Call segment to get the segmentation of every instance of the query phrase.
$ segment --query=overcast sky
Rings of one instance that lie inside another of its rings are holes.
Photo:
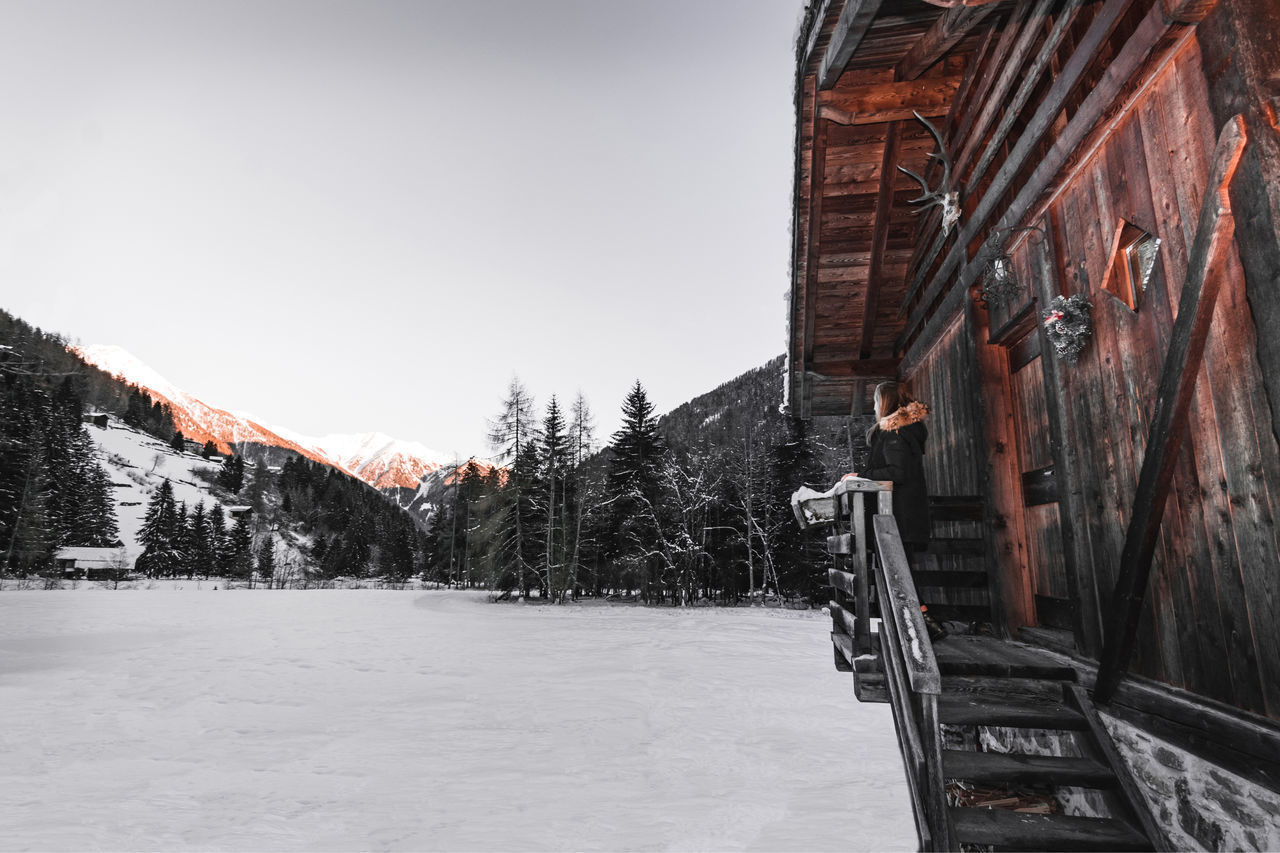
[[[662,412],[784,351],[793,129],[793,37],[802,0],[584,0],[580,2],[415,2],[34,0],[0,3],[0,305],[18,317],[82,343],[121,345],[182,388],[215,404],[308,434],[381,431],[447,452],[485,454],[485,420],[496,413],[510,379],[517,374],[539,400],[587,395],[606,439],[631,382],[640,379]]]

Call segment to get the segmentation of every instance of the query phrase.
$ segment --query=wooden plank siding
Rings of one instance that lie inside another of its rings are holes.
[[[1215,133],[1206,104],[1207,92],[1196,42],[1188,41],[1089,160],[1079,166],[1048,206],[1052,281],[1039,284],[1042,295],[1086,293],[1092,302],[1093,338],[1076,366],[1058,366],[1057,406],[1084,459],[1077,472],[1090,579],[1104,611],[1109,602],[1155,400],[1155,389],[1209,167]],[[1280,577],[1280,549],[1273,521],[1280,492],[1280,472],[1256,352],[1256,333],[1244,297],[1243,272],[1232,251],[1220,271],[1224,282],[1202,369],[1139,630],[1132,671],[1253,711],[1280,716]],[[1158,266],[1136,312],[1101,288],[1116,222],[1122,217],[1161,238]],[[1026,239],[1015,249],[1015,270],[1035,269],[1035,239]],[[1046,444],[1026,435],[1025,466],[1040,460]],[[1061,578],[1041,576],[1035,582],[1057,583]],[[1037,547],[1029,524],[1028,548]],[[1019,371],[1018,381],[1035,382]]]
[[[963,390],[972,386],[971,372],[976,374],[974,329],[962,315],[946,328],[934,347],[919,362],[905,379],[913,395],[930,407],[930,413],[925,423],[929,430],[924,464],[928,494],[938,496],[966,496],[983,494],[985,490],[985,459],[981,440],[982,424],[978,397]],[[937,521],[932,530],[935,539],[983,539],[985,525],[975,521]],[[983,605],[991,600],[986,590],[954,588],[930,595],[930,603],[954,605]],[[936,556],[936,566],[940,571],[991,570],[983,555],[944,554]]]

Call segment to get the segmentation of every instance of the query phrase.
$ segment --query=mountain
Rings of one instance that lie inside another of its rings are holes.
[[[452,462],[443,455],[416,442],[399,440],[378,432],[310,437],[282,427],[267,425],[244,413],[235,413],[210,405],[174,385],[153,369],[122,348],[115,346],[93,345],[70,348],[89,364],[139,387],[170,407],[176,428],[187,438],[203,443],[211,440],[222,453],[230,453],[234,444],[252,443],[291,450],[317,462],[337,468],[379,489],[417,491],[424,478]]]
[[[669,446],[681,453],[700,447],[723,448],[742,445],[745,440],[767,446],[786,440],[788,416],[780,413],[785,357],[780,355],[761,366],[750,370],[678,406],[660,418],[658,426]],[[807,430],[828,479],[833,482],[846,472],[856,470],[866,452],[865,433],[872,423],[868,415],[853,422],[848,417],[815,417],[810,420]]]

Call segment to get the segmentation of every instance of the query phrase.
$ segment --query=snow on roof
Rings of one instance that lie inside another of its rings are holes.
[[[72,560],[83,567],[96,565],[101,566],[115,566],[122,558],[127,566],[131,566],[135,559],[122,547],[96,547],[83,546],[59,548],[54,557],[59,560]]]

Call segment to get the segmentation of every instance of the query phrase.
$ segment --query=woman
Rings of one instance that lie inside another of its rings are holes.
[[[898,382],[883,382],[876,387],[874,399],[877,422],[869,432],[867,438],[870,450],[866,468],[856,476],[874,480],[893,481],[893,511],[905,549],[910,552],[926,549],[930,535],[930,520],[923,465],[923,460],[928,431],[923,421],[929,412],[928,407],[912,398],[903,384]]]

